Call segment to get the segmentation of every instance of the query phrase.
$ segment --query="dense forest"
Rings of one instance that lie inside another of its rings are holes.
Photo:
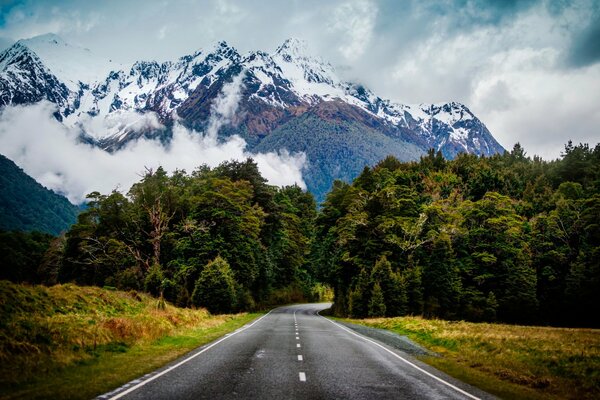
[[[327,197],[317,221],[314,264],[319,266],[320,277],[335,289],[334,309],[337,314],[358,317],[393,316],[410,314],[455,319],[600,326],[600,144],[593,149],[588,146],[568,143],[561,160],[546,162],[537,157],[529,158],[518,143],[511,152],[486,158],[462,153],[451,162],[432,151],[417,162],[401,163],[390,156],[372,168],[367,168],[350,184],[337,181]]]
[[[75,222],[79,211],[77,207],[69,202],[66,198],[44,187],[29,176],[12,161],[0,154],[0,230],[9,231],[13,230],[20,231],[39,231],[57,235],[66,230]]]
[[[48,283],[65,282],[145,291],[181,306],[203,306],[218,313],[252,309],[258,304],[319,298],[318,287],[310,278],[308,259],[313,238],[316,207],[313,197],[296,186],[279,188],[266,184],[253,160],[227,162],[214,169],[204,166],[189,174],[179,170],[170,176],[161,168],[147,171],[141,181],[133,185],[126,196],[116,191],[106,195],[95,192],[88,196],[87,208],[79,216],[78,220],[65,235],[54,240],[32,276],[24,280]]]
[[[212,312],[232,312],[285,302],[322,299],[326,285],[334,290],[334,313],[342,316],[365,317],[409,315],[478,321],[501,321],[530,324],[600,326],[600,146],[567,144],[561,159],[549,162],[527,155],[518,143],[509,153],[487,157],[463,154],[450,161],[432,150],[418,161],[403,163],[391,156],[364,170],[351,184],[337,181],[318,211],[313,196],[296,186],[279,188],[266,184],[253,160],[226,162],[213,169],[203,165],[190,174],[180,170],[169,176],[163,169],[149,170],[127,193],[89,194],[87,207],[66,234],[55,238],[42,235],[3,233],[0,244],[14,253],[27,253],[30,258],[13,256],[19,266],[7,259],[0,278],[49,284],[65,282],[145,291],[181,306],[205,306]]]

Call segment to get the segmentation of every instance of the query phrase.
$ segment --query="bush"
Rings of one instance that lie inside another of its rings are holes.
[[[196,283],[192,295],[192,304],[198,307],[205,307],[210,312],[214,314],[233,312],[237,304],[236,285],[231,268],[228,262],[219,256],[216,259],[210,262],[205,266]]]
[[[154,264],[149,270],[144,282],[145,290],[149,293],[156,297],[157,297],[161,294],[162,284],[164,277],[161,267],[157,264]]]

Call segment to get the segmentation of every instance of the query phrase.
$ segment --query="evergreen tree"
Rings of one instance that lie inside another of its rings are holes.
[[[373,287],[371,294],[371,298],[369,303],[368,314],[369,317],[381,317],[385,316],[386,312],[386,307],[383,292],[378,282],[376,282]]]
[[[223,313],[229,313],[235,310],[237,305],[236,286],[232,271],[227,261],[220,257],[218,257],[207,264],[196,282],[194,290],[192,294],[192,304],[198,307],[205,307],[210,312],[214,314]]]

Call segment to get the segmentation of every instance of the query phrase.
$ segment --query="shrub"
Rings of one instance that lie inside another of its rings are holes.
[[[228,262],[219,256],[216,259],[208,263],[204,268],[196,282],[192,296],[192,304],[198,307],[205,307],[210,312],[214,314],[223,313],[230,313],[235,309],[237,301],[236,296],[236,283],[233,277],[232,271]]]

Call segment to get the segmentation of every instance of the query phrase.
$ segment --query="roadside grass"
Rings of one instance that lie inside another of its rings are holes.
[[[50,287],[17,285],[6,281],[0,281],[0,398],[12,399],[21,398],[33,399],[44,398],[78,399],[95,397],[149,372],[200,346],[236,329],[259,316],[259,314],[211,315],[205,310],[180,309],[167,304],[164,310],[156,309],[157,300],[144,294],[78,286],[70,284]]]
[[[429,320],[418,317],[396,317],[398,318],[342,319],[347,322],[394,331],[439,354],[441,357],[420,357],[421,360],[456,378],[480,388],[501,398],[514,399],[600,399],[600,330],[592,329],[538,327],[454,321]]]

